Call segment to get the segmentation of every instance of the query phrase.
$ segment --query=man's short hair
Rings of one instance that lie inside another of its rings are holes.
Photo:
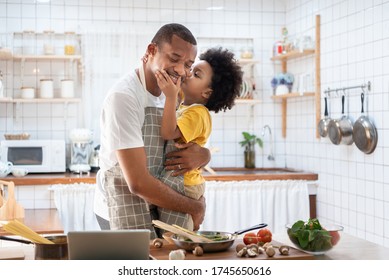
[[[156,44],[159,48],[160,47],[162,43],[171,43],[173,35],[175,35],[187,42],[195,46],[197,45],[197,42],[190,30],[183,25],[176,23],[171,23],[169,24],[163,25],[157,32],[153,38],[151,42]]]

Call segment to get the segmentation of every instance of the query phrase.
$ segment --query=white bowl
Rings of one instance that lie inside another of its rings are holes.
[[[12,175],[16,177],[22,177],[27,175],[28,174],[28,170],[23,168],[14,168],[12,171]]]

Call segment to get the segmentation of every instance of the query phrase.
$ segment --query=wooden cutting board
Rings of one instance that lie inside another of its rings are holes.
[[[276,253],[273,257],[269,257],[265,254],[261,254],[256,257],[252,258],[244,257],[246,258],[240,258],[236,256],[235,246],[240,243],[242,243],[242,240],[236,240],[234,243],[227,251],[210,253],[204,253],[203,256],[194,256],[191,252],[187,252],[186,259],[189,260],[306,260],[313,259],[314,256],[297,249],[290,246],[289,255],[280,255],[277,248]],[[150,248],[150,255],[159,260],[168,260],[170,251],[179,249],[176,245],[170,244],[166,242],[162,248],[156,248],[152,246]],[[275,246],[283,245],[282,243],[275,241],[270,242]]]
[[[6,200],[5,201],[3,196],[3,204],[0,208],[0,220],[8,220],[19,219],[23,219],[25,215],[24,208],[16,201],[14,193],[14,184],[12,181],[8,182],[4,181],[0,181],[0,184],[9,186],[8,187],[8,196]]]

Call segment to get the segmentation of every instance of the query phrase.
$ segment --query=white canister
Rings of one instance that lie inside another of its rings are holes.
[[[31,99],[35,98],[35,88],[29,87],[22,87],[21,90],[21,98],[26,99]]]
[[[73,98],[74,96],[74,81],[70,79],[64,79],[62,80],[61,81],[61,98]]]
[[[54,96],[53,84],[53,80],[51,79],[41,79],[40,82],[40,98],[53,98]]]

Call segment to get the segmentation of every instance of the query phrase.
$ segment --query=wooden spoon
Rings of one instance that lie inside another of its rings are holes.
[[[197,234],[188,230],[182,230],[182,228],[170,225],[158,220],[152,220],[152,223],[158,227],[165,230],[192,240],[194,242],[202,243],[206,243],[213,242],[213,241],[203,236]]]

